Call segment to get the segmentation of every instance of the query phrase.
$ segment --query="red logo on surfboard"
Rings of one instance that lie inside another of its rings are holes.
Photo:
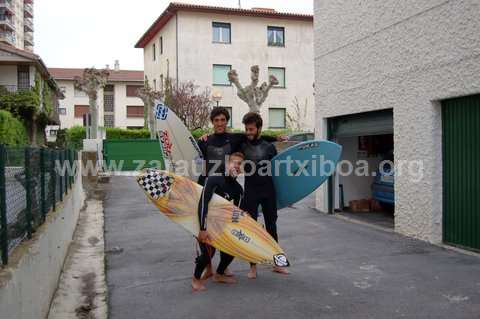
[[[165,157],[170,158],[171,158],[171,156],[173,145],[170,140],[169,136],[168,131],[161,131],[160,134],[160,141],[162,146],[163,152]]]

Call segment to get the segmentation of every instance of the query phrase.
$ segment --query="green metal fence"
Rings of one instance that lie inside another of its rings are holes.
[[[9,255],[15,247],[25,239],[30,239],[37,228],[43,224],[48,213],[55,210],[56,205],[71,188],[75,180],[76,165],[78,158],[77,152],[69,149],[61,150],[56,150],[28,147],[20,147],[0,145],[0,247],[2,263],[7,265]]]

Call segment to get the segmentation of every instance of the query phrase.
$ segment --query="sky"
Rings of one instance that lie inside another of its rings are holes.
[[[35,53],[39,54],[48,67],[71,67],[78,68],[93,67],[102,68],[109,64],[112,68],[115,60],[119,60],[121,69],[143,70],[143,54],[142,49],[135,49],[134,45],[168,5],[170,1],[164,0],[38,0],[34,2],[35,18]],[[241,0],[242,8],[262,7],[273,8],[278,11],[313,14],[313,0]],[[204,1],[190,0],[175,0],[179,2],[234,7],[238,7],[238,0],[208,0]]]

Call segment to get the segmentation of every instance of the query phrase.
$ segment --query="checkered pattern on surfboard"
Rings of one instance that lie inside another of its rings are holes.
[[[166,195],[169,191],[174,182],[174,178],[165,173],[160,172],[155,170],[147,170],[146,174],[139,178],[138,181],[139,185],[147,192],[149,193],[152,198],[157,200],[162,197]]]

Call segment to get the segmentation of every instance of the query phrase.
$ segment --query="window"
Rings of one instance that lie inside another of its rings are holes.
[[[74,114],[75,118],[83,118],[83,115],[89,113],[89,106],[87,105],[75,105],[74,108]]]
[[[62,108],[64,107],[58,109],[59,116],[60,115],[65,115],[67,114],[66,109],[67,108]]]
[[[139,85],[127,85],[126,88],[126,96],[129,97],[138,97],[137,92],[140,88],[143,88],[143,86]]]
[[[163,53],[163,37],[160,37],[159,44],[160,42],[160,49],[159,47],[160,55],[164,54]]]
[[[154,42],[153,47],[153,61],[156,61],[156,45]]]
[[[127,117],[142,118],[144,117],[144,106],[127,106]]]
[[[18,90],[29,90],[30,88],[30,73],[29,66],[20,65],[17,67],[18,85]]]
[[[285,128],[286,126],[286,112],[285,108],[270,108],[269,111],[269,128]]]
[[[57,135],[57,130],[52,129],[49,131],[49,135],[52,137],[58,136]]]
[[[271,75],[275,76],[279,83],[279,84],[274,87],[280,88],[284,88],[286,87],[285,82],[285,68],[275,67],[269,67],[268,69],[268,73],[270,77]]]
[[[285,46],[285,28],[283,27],[278,27],[268,26],[267,36],[268,38],[268,45],[271,46]]]
[[[153,79],[153,84],[155,92],[157,89],[157,83],[156,79]]]
[[[224,23],[214,22],[212,23],[213,35],[213,42],[216,43],[231,43],[231,27],[230,23]]]
[[[104,126],[108,128],[113,128],[114,126],[114,115],[112,114],[105,114],[104,117]]]
[[[87,96],[85,92],[80,90],[76,88],[74,90],[74,96],[77,97],[85,97]]]
[[[228,78],[228,72],[231,70],[232,66],[230,65],[213,65],[213,85],[222,86],[230,86],[231,84]]]

